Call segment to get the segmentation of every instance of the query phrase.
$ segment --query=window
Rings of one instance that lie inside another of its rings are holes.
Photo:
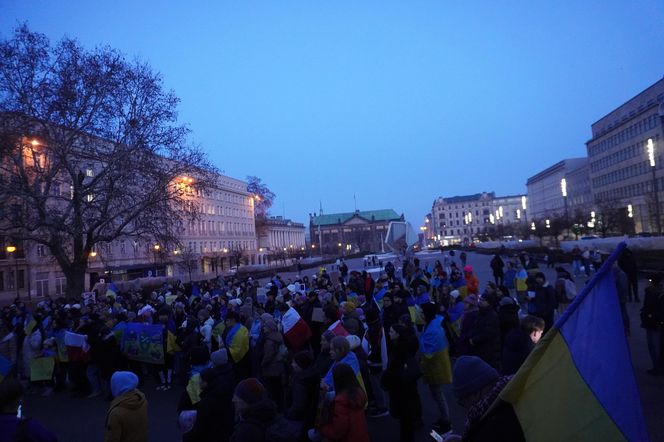
[[[48,286],[49,272],[37,272],[36,275],[36,292],[37,296],[42,297],[49,295],[48,290]]]
[[[41,245],[37,245],[36,250],[37,256],[40,257],[45,257],[46,255],[46,248],[45,246],[40,244]]]
[[[91,168],[87,168],[85,172],[85,176],[88,177],[94,177],[94,170]]]
[[[55,293],[58,295],[62,295],[65,293],[66,289],[66,278],[63,276],[57,276],[55,280]]]

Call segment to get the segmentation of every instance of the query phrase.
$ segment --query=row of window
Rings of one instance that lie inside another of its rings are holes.
[[[609,201],[622,198],[628,198],[636,196],[640,196],[650,192],[652,192],[652,180],[648,180],[637,183],[596,193],[595,198],[596,201]],[[657,178],[658,188],[660,190],[664,189],[664,178]]]
[[[473,207],[485,207],[489,205],[491,203],[487,202],[480,203],[482,204],[476,203],[473,205],[472,203],[464,204],[448,204],[444,206],[439,206],[438,208],[438,212],[442,212],[443,210],[462,209],[466,208],[470,209]]]
[[[251,240],[246,241],[204,241],[200,242],[192,241],[188,242],[188,250],[191,251],[201,253],[216,252],[220,252],[239,249],[244,250],[255,250],[255,241]]]
[[[254,234],[254,229],[255,227],[253,223],[245,223],[225,221],[211,221],[200,220],[196,221],[190,221],[188,225],[187,234],[190,235],[195,235],[199,234],[201,235],[232,234]]]
[[[633,124],[613,135],[593,145],[588,147],[588,156],[591,157],[599,154],[611,148],[631,139],[656,127],[658,124],[659,117],[656,115],[652,115]]]
[[[630,178],[642,175],[650,171],[650,167],[648,162],[639,162],[639,163],[628,166],[597,177],[592,180],[594,188],[608,185]]]
[[[645,146],[646,142],[644,141],[640,141],[636,143],[621,149],[618,151],[612,154],[597,160],[590,162],[590,168],[591,172],[596,172],[602,170],[611,166],[635,157],[646,154]]]

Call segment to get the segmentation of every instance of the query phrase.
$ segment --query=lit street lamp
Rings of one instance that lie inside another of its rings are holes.
[[[527,206],[527,198],[524,194],[521,198],[521,203],[524,217],[524,221],[527,225],[528,222],[527,217],[527,210],[526,212]]]
[[[561,190],[564,202],[565,218],[565,222],[567,226],[569,223],[568,204],[567,183],[566,178],[562,178],[561,181],[560,186],[561,184]]]
[[[155,244],[153,247],[155,260],[154,273],[154,277],[158,276],[157,275],[157,256],[159,252],[160,248],[160,246],[159,244]]]
[[[656,177],[655,149],[654,143],[652,138],[647,139],[647,151],[649,163],[651,169],[652,175],[653,188],[655,201],[655,212],[657,232],[658,235],[661,235],[661,227],[660,210],[659,206],[658,183]]]
[[[19,298],[18,269],[18,259],[16,255],[12,255],[15,263],[15,282],[16,296],[17,300]],[[17,250],[16,246],[8,245],[10,246],[6,246],[6,252],[9,254],[14,254]]]

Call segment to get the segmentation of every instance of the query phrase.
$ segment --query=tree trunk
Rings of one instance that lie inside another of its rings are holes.
[[[86,265],[74,264],[70,268],[65,274],[67,285],[65,295],[68,302],[75,298],[80,297],[83,292],[86,291],[85,283],[86,271]]]

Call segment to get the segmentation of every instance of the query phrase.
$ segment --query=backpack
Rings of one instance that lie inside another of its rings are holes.
[[[303,422],[289,420],[282,415],[278,415],[273,423],[268,426],[265,431],[265,442],[290,442],[299,440],[302,432]]]
[[[572,301],[576,296],[577,294],[577,290],[576,286],[574,282],[568,279],[564,279],[564,281],[565,293],[568,301]]]

